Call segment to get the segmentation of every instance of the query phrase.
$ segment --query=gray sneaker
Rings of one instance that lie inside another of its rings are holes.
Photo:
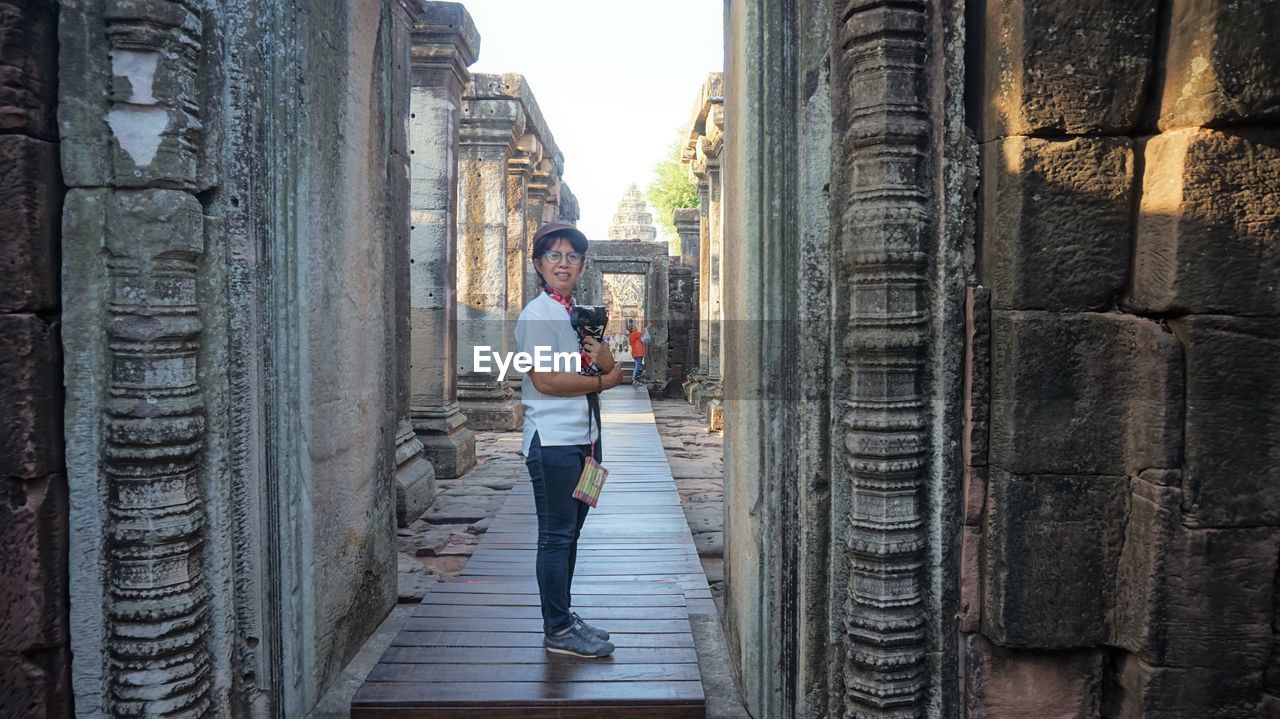
[[[547,651],[557,653],[590,658],[606,657],[614,651],[614,644],[598,638],[584,628],[579,622],[575,621],[570,627],[568,631],[561,635],[544,634],[544,646]]]
[[[575,622],[582,626],[588,634],[593,635],[602,640],[608,640],[610,636],[609,632],[595,627],[582,620],[580,616],[575,613],[571,613],[572,616]]]

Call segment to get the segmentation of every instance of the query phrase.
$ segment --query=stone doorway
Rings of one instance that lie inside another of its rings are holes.
[[[624,337],[628,327],[644,328],[646,320],[646,285],[644,275],[636,274],[607,273],[602,276],[603,291],[602,300],[609,313],[609,320],[606,330],[606,334]]]

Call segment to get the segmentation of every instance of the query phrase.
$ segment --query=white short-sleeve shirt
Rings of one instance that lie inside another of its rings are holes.
[[[528,372],[522,380],[521,398],[524,412],[522,453],[527,456],[533,436],[537,432],[541,446],[586,445],[598,439],[599,429],[592,421],[589,427],[588,402],[586,396],[562,397],[543,394],[536,389]],[[577,332],[572,328],[566,308],[544,292],[540,293],[523,308],[515,326],[515,337],[518,351],[534,356],[540,346],[550,349],[542,351],[552,354],[559,352],[577,353],[580,348]]]

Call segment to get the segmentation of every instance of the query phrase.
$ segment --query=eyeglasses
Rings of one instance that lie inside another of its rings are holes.
[[[558,251],[547,251],[541,256],[546,260],[552,264],[559,263],[562,259],[566,259],[570,265],[578,265],[583,263],[586,255],[576,252],[571,252],[564,254]]]

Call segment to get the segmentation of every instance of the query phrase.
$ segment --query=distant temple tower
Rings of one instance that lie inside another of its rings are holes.
[[[653,216],[648,210],[647,205],[634,182],[624,195],[614,216],[608,235],[608,240],[632,240],[653,241],[657,240],[657,230],[653,223]]]

